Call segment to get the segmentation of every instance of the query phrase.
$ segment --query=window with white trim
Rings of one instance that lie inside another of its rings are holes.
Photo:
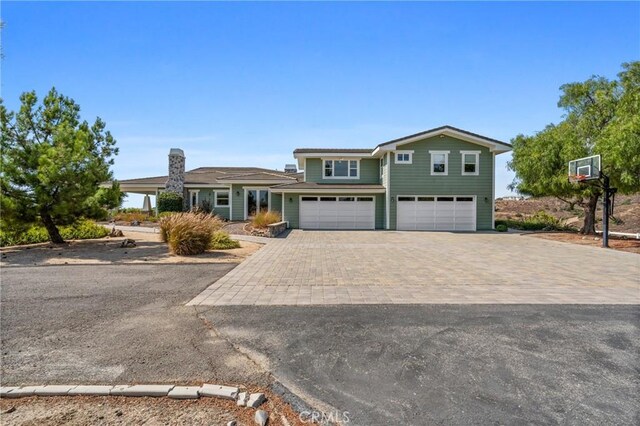
[[[324,178],[338,178],[355,179],[359,177],[359,160],[324,160]]]
[[[431,170],[430,175],[448,175],[448,156],[450,151],[429,151],[431,159]]]
[[[412,157],[413,151],[396,151],[395,156],[395,163],[398,164],[412,164]]]
[[[215,194],[215,199],[214,206],[217,207],[228,207],[229,205],[229,192],[227,191],[216,191]]]
[[[480,151],[460,151],[461,155],[462,166],[461,164],[462,175],[479,175],[479,159]]]

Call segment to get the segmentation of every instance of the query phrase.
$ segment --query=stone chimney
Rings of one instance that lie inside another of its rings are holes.
[[[177,193],[184,197],[185,162],[185,156],[182,149],[172,148],[169,153],[168,166],[168,179],[165,185],[165,189],[168,191]]]

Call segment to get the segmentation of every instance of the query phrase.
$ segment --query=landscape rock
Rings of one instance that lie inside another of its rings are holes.
[[[135,240],[130,239],[126,238],[128,239],[123,240],[120,246],[121,248],[136,247],[136,245]]]
[[[252,408],[256,408],[260,406],[266,399],[264,394],[262,393],[252,393],[249,397],[247,402],[247,406]]]
[[[124,235],[122,231],[113,227],[110,232],[109,235],[111,237],[121,237]]]
[[[116,385],[118,386],[114,386],[110,391],[110,395],[117,396],[123,396],[124,394],[123,392],[131,386],[128,385]]]
[[[20,387],[13,390],[6,395],[6,397],[11,398],[17,398],[21,397],[32,396],[34,395],[36,390],[42,388],[42,386],[23,386],[25,387]]]
[[[234,419],[233,421],[229,421],[227,424],[227,426],[236,426],[237,424],[237,423]]]
[[[40,396],[62,396],[67,395],[69,391],[75,387],[70,385],[49,385],[45,386],[39,387],[35,390],[34,394]]]
[[[261,426],[265,426],[267,424],[269,416],[267,412],[263,410],[257,410],[255,414],[254,419],[257,424]]]
[[[167,396],[169,392],[175,386],[171,385],[133,385],[123,390],[122,393],[123,396],[149,396],[154,397]]]
[[[194,386],[176,386],[168,392],[168,397],[176,399],[196,399],[199,397],[199,393],[200,387]]]
[[[241,392],[238,394],[237,405],[240,406],[246,406],[248,395],[248,393],[246,392]]]
[[[110,392],[115,387],[104,385],[81,385],[71,389],[68,393],[68,395],[79,395],[102,396],[107,396],[111,394]]]
[[[16,389],[18,389],[18,387],[13,387],[1,386],[0,389],[0,397],[7,397],[10,392]]]
[[[201,388],[199,392],[200,396],[223,398],[223,399],[236,400],[238,396],[239,389],[236,387],[225,386],[210,384],[204,384]]]

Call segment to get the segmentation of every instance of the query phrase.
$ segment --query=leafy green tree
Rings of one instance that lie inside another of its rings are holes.
[[[116,143],[110,132],[105,131],[105,123],[98,117],[91,126],[87,121],[80,121],[80,107],[72,99],[59,94],[53,87],[39,106],[36,92],[25,92],[20,96],[21,106],[17,112],[9,112],[0,99],[0,130],[1,162],[0,187],[2,198],[2,222],[4,226],[21,226],[38,221],[45,227],[53,243],[64,243],[57,226],[71,223],[91,212],[91,205],[101,202],[110,203],[116,202],[111,193],[110,200],[97,200],[99,193],[99,184],[112,178],[110,167],[117,152]]]
[[[602,172],[610,177],[611,185],[623,193],[632,193],[640,190],[640,62],[624,63],[618,79],[611,81],[602,77],[595,76],[583,82],[564,84],[560,89],[562,93],[558,105],[566,113],[561,123],[549,125],[539,132],[531,136],[519,135],[513,139],[513,157],[507,166],[517,174],[510,187],[524,194],[534,196],[554,196],[572,205],[578,205],[584,209],[584,222],[581,231],[586,234],[595,234],[597,204],[603,192],[598,182],[586,184],[573,184],[568,181],[568,162],[573,159],[600,154],[602,161]]]

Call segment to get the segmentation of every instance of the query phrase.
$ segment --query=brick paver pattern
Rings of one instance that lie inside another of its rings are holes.
[[[640,304],[640,255],[546,240],[516,234],[367,231],[311,231],[293,230],[286,239],[274,239],[191,301],[189,305],[213,306],[220,305],[297,305],[479,303]]]

